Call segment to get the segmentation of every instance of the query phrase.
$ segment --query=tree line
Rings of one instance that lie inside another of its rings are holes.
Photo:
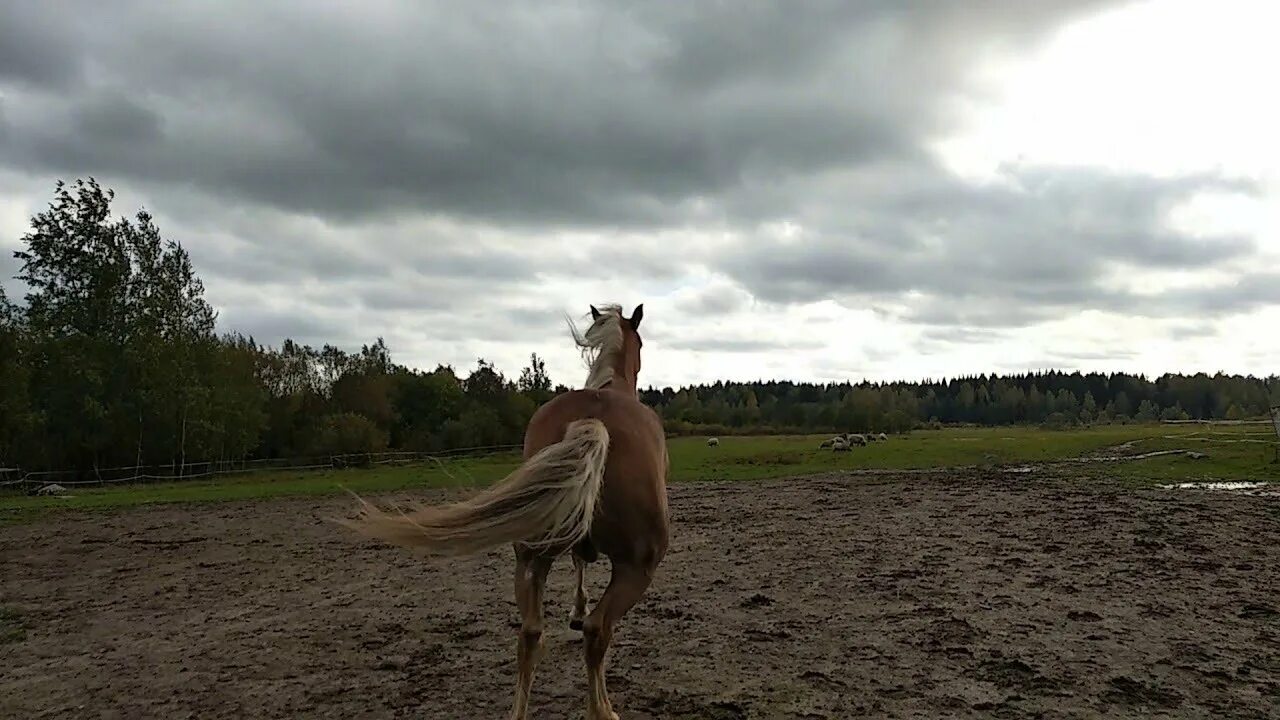
[[[1140,375],[1048,372],[1002,376],[988,375],[922,382],[812,384],[780,381],[702,385],[679,389],[647,390],[641,393],[644,401],[660,409],[669,431],[680,433],[783,433],[820,431],[901,432],[919,427],[951,424],[998,425],[1031,424],[1051,427],[1178,420],[1236,420],[1265,416],[1271,403],[1270,388],[1280,388],[1280,378],[1216,374],[1166,374],[1152,380]]]
[[[21,303],[9,300],[0,284],[0,467],[93,471],[113,467],[357,453],[394,449],[428,451],[520,443],[525,425],[537,407],[568,387],[554,386],[537,354],[514,380],[481,358],[465,376],[444,364],[428,372],[396,364],[381,338],[353,353],[328,344],[317,348],[287,340],[274,349],[238,333],[216,333],[216,317],[185,249],[163,236],[145,209],[131,218],[111,218],[112,193],[91,179],[57,184],[53,203],[33,218],[16,256],[27,292]],[[660,412],[670,433],[753,433],[849,431],[899,432],[930,423],[1035,423],[1055,425],[1191,418],[1243,418],[1265,414],[1269,403],[1266,379],[1232,375],[1166,375],[1151,381],[1138,375],[1049,373],[906,383],[819,384],[786,382],[724,383],[642,391],[642,399]]]

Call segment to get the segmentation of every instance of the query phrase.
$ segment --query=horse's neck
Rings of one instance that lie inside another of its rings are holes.
[[[634,395],[638,395],[638,391],[636,385],[636,380],[626,377],[616,370],[612,378],[601,386],[602,389],[610,389],[622,392],[626,392]]]

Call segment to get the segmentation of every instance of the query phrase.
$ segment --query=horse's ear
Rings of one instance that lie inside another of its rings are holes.
[[[601,315],[600,311],[593,305],[591,305],[590,308],[593,320],[597,320]]]
[[[639,304],[635,309],[629,321],[630,321],[633,330],[638,330],[640,324],[643,318],[643,304]]]

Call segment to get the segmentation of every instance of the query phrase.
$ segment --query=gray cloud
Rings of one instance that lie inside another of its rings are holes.
[[[1112,348],[1105,351],[1092,351],[1077,349],[1066,349],[1055,352],[1052,356],[1059,361],[1097,361],[1120,360],[1130,358],[1135,354],[1131,351],[1119,348]]]
[[[715,337],[694,337],[669,339],[663,344],[671,349],[704,352],[750,353],[761,352],[796,351],[812,351],[821,349],[823,344],[815,341],[788,339],[778,339]]]
[[[915,292],[904,319],[926,324],[1010,327],[1031,324],[1089,307],[1142,313],[1145,306],[1175,313],[1181,306],[1212,313],[1239,311],[1268,298],[1268,285],[1262,277],[1246,280],[1243,288],[1200,294],[1198,303],[1158,297],[1149,303],[1140,296],[1103,287],[1106,271],[1125,266],[1141,269],[1205,269],[1247,256],[1256,249],[1251,239],[1233,236],[1193,237],[1167,228],[1167,211],[1196,192],[1210,190],[1257,193],[1253,184],[1209,176],[1193,176],[1168,180],[1079,169],[1016,168],[1007,171],[1005,185],[974,186],[925,167],[913,171],[918,181],[860,196],[847,233],[832,232],[823,217],[832,202],[820,197],[812,206],[812,235],[802,241],[754,237],[727,255],[721,267],[756,295],[775,302],[809,302],[831,298],[859,304],[870,298],[900,298]],[[825,186],[828,194],[859,185],[861,178]],[[805,211],[796,214],[805,226]]]
[[[1262,307],[1280,304],[1280,273],[1268,270],[1240,276],[1235,281],[1213,286],[1167,293],[1139,304],[1131,310],[1137,315],[1164,315],[1219,316],[1230,313],[1247,311]]]
[[[1203,189],[1255,193],[1253,186],[1209,176],[1160,179],[1081,168],[1009,167],[998,184],[975,184],[953,176],[932,159],[927,144],[956,130],[955,100],[975,98],[974,63],[991,55],[1025,52],[1066,22],[1120,0],[938,3],[862,2],[678,4],[389,2],[370,7],[315,9],[233,1],[179,8],[140,2],[7,3],[0,6],[0,173],[26,180],[23,192],[43,199],[55,177],[92,174],[157,212],[164,232],[187,245],[228,326],[268,336],[355,343],[383,333],[407,343],[529,342],[563,330],[560,310],[545,297],[552,286],[676,296],[653,332],[673,350],[748,353],[817,349],[817,344],[739,336],[699,338],[666,324],[825,300],[924,328],[924,341],[936,347],[998,339],[1015,329],[1090,308],[1150,317],[1216,317],[1280,302],[1273,276],[1256,271],[1222,287],[1146,295],[1120,291],[1104,281],[1117,270],[1222,268],[1257,252],[1247,237],[1192,237],[1167,227],[1167,210]],[[698,292],[677,291],[690,277],[718,280]],[[785,220],[801,228],[798,238],[778,237],[773,228]],[[858,362],[881,362],[868,348]]]
[[[678,304],[678,309],[693,315],[710,316],[728,315],[742,310],[748,307],[751,301],[750,295],[737,286],[718,284],[701,289]]]
[[[1007,334],[987,329],[966,327],[930,328],[924,331],[921,336],[926,343],[943,343],[976,344],[989,343],[1007,339]]]
[[[80,71],[75,53],[65,52],[66,31],[52,20],[54,15],[48,7],[34,3],[7,3],[0,7],[0,79],[33,86],[62,87],[69,83]]]
[[[0,281],[9,287],[11,278],[19,274],[21,267],[20,261],[13,257],[13,250],[1,245],[0,246]],[[17,281],[12,281],[15,286]]]
[[[108,144],[124,144],[129,146],[161,140],[161,118],[159,114],[127,96],[123,90],[117,90],[92,97],[75,107],[72,112],[72,130],[99,143]]]
[[[1028,42],[1098,2],[1033,3],[1012,13],[996,4],[926,10],[884,2],[818,4],[798,13],[788,3],[635,9],[621,2],[549,6],[406,3],[320,13],[240,2],[181,8],[138,3],[83,3],[69,7],[44,3],[7,8],[2,22],[40,40],[39,53],[25,40],[12,53],[23,60],[10,71],[19,78],[2,156],[11,164],[40,173],[96,168],[138,182],[184,182],[233,199],[331,216],[425,210],[491,221],[603,225],[668,223],[674,213],[697,216],[693,201],[723,196],[749,177],[789,176],[918,153],[918,137],[947,123],[937,96],[963,80],[964,63],[952,62],[980,40]],[[155,141],[146,151],[118,141],[122,135]],[[95,100],[94,95],[131,90],[129,99]]]
[[[252,306],[219,307],[219,324],[222,331],[238,331],[247,336],[253,336],[258,343],[276,346],[287,337],[299,343],[320,347],[327,343],[346,347],[354,346],[361,342],[370,342],[370,338],[349,333],[343,323],[316,311],[281,311],[264,309]]]
[[[1215,336],[1219,333],[1217,327],[1211,323],[1202,323],[1193,322],[1189,323],[1180,323],[1174,326],[1170,331],[1171,337],[1178,340],[1192,340]]]

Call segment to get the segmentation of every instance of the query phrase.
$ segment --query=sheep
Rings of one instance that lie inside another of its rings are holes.
[[[865,446],[867,443],[866,437],[861,434],[851,434],[849,437],[847,442],[851,445]]]
[[[717,447],[719,444],[719,439],[715,437],[712,437],[707,440],[707,445],[710,447]]]
[[[884,432],[880,432],[878,436],[879,441],[883,442],[888,440],[888,437]]]
[[[832,439],[832,448],[834,452],[846,452],[850,450],[850,446],[848,442],[843,439],[845,438],[838,437]]]

